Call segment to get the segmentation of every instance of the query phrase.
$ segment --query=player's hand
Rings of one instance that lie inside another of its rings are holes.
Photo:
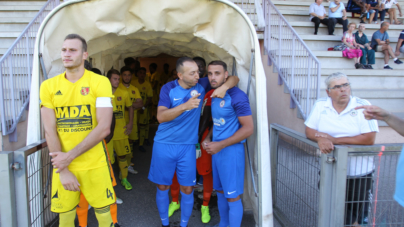
[[[49,154],[52,158],[51,160],[52,164],[55,169],[59,169],[55,172],[59,173],[63,170],[68,167],[68,166],[71,162],[70,158],[68,153],[59,151],[49,153]]]
[[[206,145],[212,141],[210,140],[212,139],[208,138],[208,135],[202,142],[201,144],[204,150],[206,150]]]
[[[331,153],[332,150],[334,150],[334,146],[332,142],[330,142],[332,141],[326,138],[322,138],[322,137],[318,139],[318,145],[321,151],[321,152],[326,154]]]
[[[363,106],[359,106],[354,109],[364,109],[363,113],[365,118],[365,119],[370,120],[375,119],[380,120],[384,120],[384,121],[391,115],[387,111],[377,106],[369,105],[365,105]]]
[[[221,151],[224,147],[221,143],[222,142],[210,142],[205,145],[207,153],[213,155]]]
[[[127,125],[123,127],[123,128],[127,129],[125,131],[125,135],[127,135],[131,134],[133,128],[133,124],[129,124],[131,123],[127,124]]]
[[[214,91],[211,96],[211,98],[224,98],[224,96],[225,96],[228,89],[225,85],[224,87],[224,83],[223,85],[214,90]]]
[[[80,187],[80,185],[75,175],[71,173],[68,169],[63,169],[65,170],[61,171],[59,176],[60,178],[60,180],[65,190],[72,191],[80,191],[79,185]]]
[[[200,104],[201,101],[202,100],[197,98],[201,95],[200,94],[196,94],[196,95],[192,97],[185,103],[184,102],[185,106],[185,109],[186,111],[191,110],[195,108],[198,108]]]

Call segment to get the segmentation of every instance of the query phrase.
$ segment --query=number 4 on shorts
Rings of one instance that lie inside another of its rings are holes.
[[[108,188],[106,189],[107,199],[111,198],[112,200],[113,198],[113,194]]]

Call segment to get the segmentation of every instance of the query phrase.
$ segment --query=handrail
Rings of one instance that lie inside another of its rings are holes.
[[[17,38],[10,47],[0,59],[0,86],[1,90],[0,95],[0,105],[1,129],[3,136],[10,134],[9,139],[11,141],[17,141],[16,131],[17,125],[29,103],[29,99],[31,80],[31,73],[36,35],[40,25],[48,13],[60,4],[60,0],[48,0]]]
[[[284,82],[291,96],[291,108],[297,107],[303,119],[306,119],[315,101],[319,98],[320,92],[321,63],[318,59],[295,30],[289,23],[276,7],[271,0],[264,0],[264,5],[263,3],[265,21],[264,46],[269,58],[274,64],[278,72],[280,80],[278,83],[280,86]]]

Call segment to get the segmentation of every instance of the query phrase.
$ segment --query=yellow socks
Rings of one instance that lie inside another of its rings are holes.
[[[105,206],[107,207],[99,208],[95,208],[95,214],[99,224],[99,227],[109,227],[113,226],[113,221],[111,217],[110,206]]]

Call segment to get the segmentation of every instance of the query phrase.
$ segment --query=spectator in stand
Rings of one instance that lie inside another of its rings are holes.
[[[404,53],[404,29],[400,34],[400,36],[399,36],[396,48],[395,56],[396,54],[397,58],[400,54],[401,53],[399,52]]]
[[[318,29],[321,22],[323,24],[329,27],[328,28],[329,35],[332,35],[333,31],[329,28],[331,28],[329,25],[329,20],[328,20],[324,6],[322,4],[323,0],[315,0],[315,3],[312,3],[310,6],[309,12],[310,16],[310,21],[311,21],[315,23],[315,28],[314,35],[317,35]]]
[[[317,100],[309,116],[305,122],[307,138],[317,142],[322,153],[330,153],[334,149],[334,145],[374,145],[376,134],[379,130],[376,120],[367,121],[363,115],[361,110],[354,109],[364,105],[371,105],[368,101],[351,95],[351,89],[348,77],[342,73],[338,72],[332,74],[325,80],[326,86],[326,90],[328,97]],[[372,177],[374,170],[373,157],[357,157],[348,157],[346,198],[345,219],[345,226],[358,226],[367,223],[368,213],[370,203],[369,201],[372,195]]]
[[[360,50],[360,46],[356,43],[355,38],[354,31],[356,28],[356,24],[354,23],[350,23],[348,27],[348,31],[344,32],[342,39],[342,42],[348,47],[342,51],[342,56],[350,59],[354,59],[355,63],[355,68],[357,69],[361,69],[365,67],[360,63],[360,59],[362,55],[362,51]]]
[[[361,24],[363,20],[362,20],[365,15],[366,17],[367,12],[368,14],[367,7],[367,0],[353,0],[353,3],[359,7],[361,8],[361,14],[359,18],[361,19]]]
[[[335,0],[335,1],[330,3],[329,6],[329,28],[330,26],[329,33],[331,35],[333,35],[336,23],[343,25],[343,32],[345,32],[349,29],[347,27],[348,23],[345,7],[343,3],[339,0]]]
[[[398,0],[381,0],[381,9],[382,7],[381,16],[381,23],[384,22],[384,18],[386,11],[389,15],[390,21],[391,24],[395,24],[397,25],[402,24],[399,20],[398,22],[396,11],[393,7],[393,5],[396,5],[399,11],[400,18],[401,17],[403,16],[400,5],[399,4],[397,1]]]
[[[359,106],[354,109],[364,109],[363,113],[366,120],[371,120],[375,119],[378,120],[382,120],[386,122],[389,126],[401,135],[404,136],[404,121],[400,118],[381,108],[376,106]],[[404,151],[404,147],[401,153],[397,166],[396,175],[396,188],[394,198],[400,205],[404,207]]]
[[[389,36],[387,32],[388,29],[390,24],[386,22],[382,22],[384,23],[381,23],[381,28],[374,33],[372,37],[371,44],[372,49],[376,51],[377,52],[383,52],[385,56],[384,58],[385,62],[384,70],[385,69],[393,69],[388,64],[390,56],[391,56],[396,64],[402,64],[403,62],[398,59],[395,55],[390,45]]]
[[[365,69],[373,69],[372,64],[375,64],[375,51],[370,47],[370,43],[367,37],[364,33],[365,29],[365,24],[360,24],[358,30],[355,34],[355,40],[358,45],[359,45],[362,52],[362,55],[360,63],[364,66]],[[367,61],[368,64],[366,64],[366,59]]]

